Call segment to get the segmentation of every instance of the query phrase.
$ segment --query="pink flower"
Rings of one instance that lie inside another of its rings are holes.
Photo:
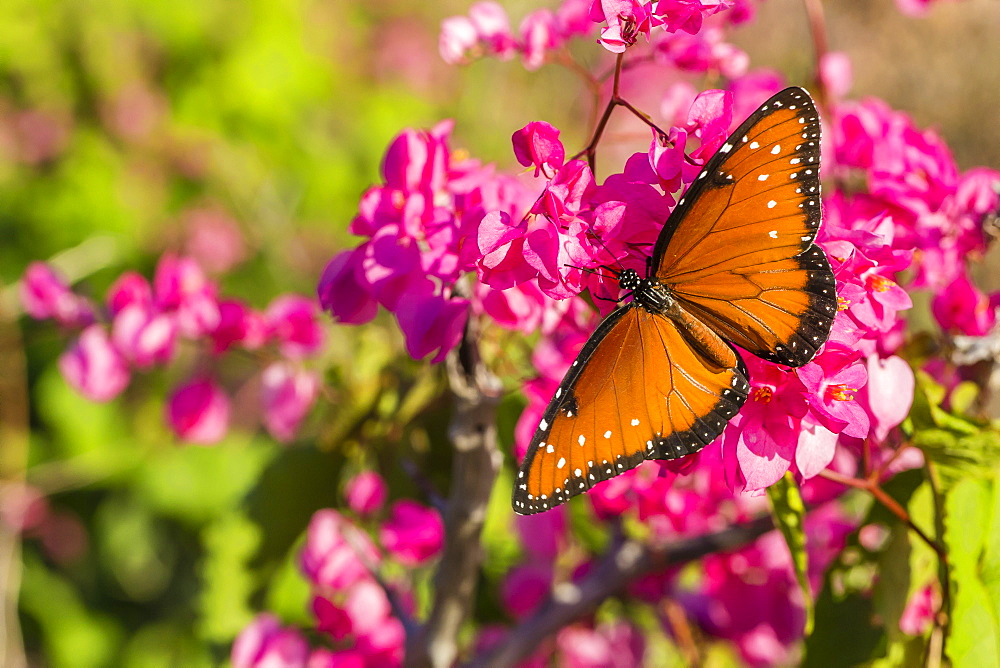
[[[602,625],[593,630],[578,625],[568,626],[560,630],[557,636],[556,643],[559,653],[559,665],[568,668],[592,668],[598,666],[605,666],[615,668],[624,668],[643,665],[645,645],[642,635],[639,631],[626,623],[621,622],[611,625]]]
[[[350,508],[356,513],[362,516],[369,516],[378,512],[384,504],[387,496],[387,488],[384,480],[379,474],[373,471],[362,471],[349,480],[345,488],[345,497]]]
[[[369,664],[366,655],[359,649],[354,648],[341,650],[329,650],[321,648],[313,650],[310,656],[306,668],[367,668]]]
[[[727,475],[734,489],[743,486],[748,490],[763,489],[775,483],[789,468],[794,458],[801,428],[801,422],[808,410],[805,388],[796,376],[775,365],[748,358],[747,365],[750,370],[751,390],[750,395],[740,412],[728,425],[723,435]],[[744,482],[739,484],[740,477]]]
[[[138,368],[147,369],[153,366],[166,364],[170,362],[175,352],[178,329],[176,321],[171,315],[154,311],[151,305],[144,306],[137,303],[122,307],[114,317],[112,329],[112,339],[118,349]]]
[[[317,630],[328,634],[335,640],[344,640],[352,631],[351,619],[347,611],[322,596],[314,596],[311,605],[313,613],[318,622]]]
[[[417,566],[434,557],[442,548],[444,527],[441,518],[436,511],[409,500],[401,500],[392,505],[389,516],[380,529],[379,533],[381,544],[405,566]]]
[[[403,191],[426,191],[435,192],[442,189],[447,179],[448,156],[447,135],[451,125],[443,124],[430,131],[406,129],[395,138],[387,149],[382,165],[382,169],[386,187]]]
[[[507,58],[512,54],[515,44],[506,12],[500,4],[490,1],[475,2],[470,8],[469,13],[470,19],[476,30],[479,39],[484,45],[488,52],[502,58]]]
[[[468,17],[462,16],[447,17],[442,22],[438,45],[440,55],[445,62],[451,65],[466,63],[470,58],[473,50],[478,44],[478,36],[475,25]]]
[[[293,439],[302,421],[315,401],[319,390],[319,379],[315,373],[304,369],[298,369],[285,362],[274,362],[264,369],[261,378],[261,405],[264,423],[269,433],[278,441],[287,442]]]
[[[902,13],[914,17],[924,17],[930,12],[931,4],[937,0],[896,0],[896,6]]]
[[[501,585],[500,596],[503,605],[508,614],[515,619],[522,619],[532,613],[551,591],[553,574],[551,565],[527,565],[525,566],[516,566],[508,571]]]
[[[698,33],[701,29],[704,18],[729,8],[733,5],[733,0],[658,0],[654,9],[654,13],[663,23],[668,32],[674,32],[680,30],[692,34]]]
[[[41,262],[32,262],[26,269],[19,286],[21,301],[27,313],[37,319],[53,318],[63,326],[84,328],[94,321],[93,307],[84,299],[73,293],[63,278],[48,264]]]
[[[561,31],[555,15],[549,9],[538,9],[526,15],[519,26],[520,48],[525,68],[530,71],[537,69],[544,64],[548,51],[558,48],[563,42],[566,37]]]
[[[279,620],[273,615],[265,613],[260,615],[238,635],[234,643],[230,659],[234,668],[305,668],[309,650],[306,640],[294,629],[281,627]]]
[[[534,165],[535,169],[534,175],[544,174],[548,178],[552,178],[563,165],[565,157],[565,151],[563,145],[559,139],[559,130],[546,122],[536,121],[530,123],[512,135],[512,140],[514,153],[519,163],[526,167]]]
[[[940,606],[940,596],[934,586],[928,585],[912,594],[900,618],[899,623],[900,630],[911,636],[922,636],[932,624],[937,611]]]
[[[151,307],[153,302],[152,289],[148,281],[141,275],[133,271],[125,271],[110,287],[106,296],[106,302],[111,315],[115,316],[123,309],[129,306],[139,306],[145,308]]]
[[[186,337],[197,338],[216,329],[220,319],[216,296],[216,286],[207,279],[199,266],[191,258],[181,257],[166,253],[161,259],[157,267],[153,283],[155,298],[161,309],[175,312],[180,330]]]
[[[80,335],[74,344],[59,357],[59,369],[70,385],[88,399],[100,402],[108,401],[120,394],[129,383],[130,375],[125,358],[112,344],[105,330],[100,325],[89,325]]]
[[[836,343],[828,344],[812,362],[796,370],[796,374],[810,393],[809,402],[812,414],[818,422],[833,432],[856,437],[866,437],[871,423],[867,414],[854,395],[867,383],[867,371],[857,352]]]
[[[431,363],[440,363],[460,341],[468,315],[469,305],[467,300],[456,298],[449,299],[442,296],[431,294],[423,294],[417,293],[401,301],[396,313],[399,325],[404,334],[408,354],[415,359],[421,359],[434,352]]]
[[[683,176],[683,170],[687,158],[685,151],[687,140],[687,133],[684,129],[671,128],[669,137],[665,137],[654,130],[653,137],[648,154],[649,162],[659,180],[659,184],[664,192],[670,193],[675,192],[680,188]]]
[[[314,514],[307,530],[306,542],[300,556],[300,565],[305,575],[317,586],[330,588],[335,591],[344,591],[359,581],[370,577],[365,562],[376,568],[381,560],[381,556],[366,534],[355,527],[334,509],[324,509]]]
[[[663,33],[655,42],[656,54],[659,60],[664,60],[669,64],[683,71],[702,73],[716,70],[725,76],[733,79],[743,76],[749,67],[749,56],[739,48],[724,41],[724,33],[718,29],[708,29],[696,35],[680,33]]]
[[[830,465],[834,457],[839,436],[809,416],[801,421],[801,433],[798,439],[795,454],[795,467],[801,477],[806,480],[814,477]]]
[[[908,363],[895,355],[882,360],[873,354],[867,358],[868,383],[860,391],[858,399],[871,416],[871,434],[878,443],[885,441],[890,431],[901,423],[909,414],[914,398],[915,376]]]
[[[218,301],[218,306],[220,317],[218,325],[211,334],[214,352],[219,355],[238,344],[249,350],[255,350],[263,345],[268,335],[268,325],[263,315],[253,310],[240,300],[230,299]]]
[[[996,312],[991,308],[989,298],[976,287],[964,272],[937,293],[932,302],[932,312],[943,329],[950,332],[974,336],[983,336],[996,324]]]
[[[174,432],[184,441],[204,445],[210,445],[216,443],[224,437],[228,429],[230,406],[229,399],[223,390],[210,377],[201,377],[190,381],[174,390],[167,404],[167,420]]]
[[[371,320],[377,312],[377,304],[370,294],[370,286],[364,276],[361,261],[364,254],[352,249],[340,253],[329,262],[324,271],[318,286],[318,298],[324,310],[329,311],[332,317],[339,322],[354,324],[362,324]]]
[[[692,152],[691,157],[707,161],[722,144],[728,135],[733,116],[734,98],[731,92],[719,90],[707,90],[698,94],[693,102],[687,118],[687,130],[701,139],[702,144],[699,148]]]
[[[224,274],[245,260],[248,254],[244,237],[238,223],[230,215],[217,208],[205,207],[190,209],[183,214],[183,223],[186,235],[184,246],[185,253],[201,266],[216,274]]]
[[[265,316],[270,336],[277,341],[279,350],[284,357],[296,360],[315,354],[324,343],[324,332],[318,321],[316,303],[311,299],[298,295],[283,295],[273,300],[265,312]]]
[[[849,91],[853,82],[853,74],[851,62],[846,53],[837,51],[831,51],[823,55],[819,65],[819,76],[825,88],[834,99],[843,98]]]
[[[353,633],[358,636],[370,635],[377,631],[381,625],[394,620],[391,616],[391,607],[383,589],[374,580],[366,579],[353,584],[348,592],[345,607],[345,611],[351,620]]]
[[[408,291],[418,289],[433,290],[433,284],[421,266],[421,253],[417,244],[404,236],[397,225],[388,224],[376,231],[370,240],[359,247],[356,252],[362,253],[361,267],[365,282],[371,295],[383,306],[391,311],[395,311],[402,295]]]
[[[648,39],[652,28],[660,24],[660,20],[651,13],[651,2],[636,0],[594,0],[590,14],[591,20],[598,23],[606,22],[607,26],[602,30],[601,38],[597,41],[609,51],[615,53],[622,53],[636,42],[640,33]]]

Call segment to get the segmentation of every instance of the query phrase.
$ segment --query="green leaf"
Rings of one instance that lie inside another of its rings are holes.
[[[958,482],[946,495],[945,540],[948,548],[952,596],[951,633],[946,648],[954,666],[994,666],[1000,664],[1000,631],[994,611],[996,606],[980,573],[979,564],[988,540],[982,529],[991,526],[995,500],[991,483],[985,480],[965,479]]]
[[[797,580],[802,593],[806,613],[805,634],[809,635],[813,631],[814,617],[814,603],[808,579],[808,558],[805,546],[805,534],[804,530],[805,508],[799,489],[791,473],[787,473],[773,485],[767,488],[768,497],[771,503],[774,519],[785,540],[790,552]]]
[[[938,465],[939,471],[946,485],[967,477],[986,477],[992,475],[994,464],[1000,457],[1000,433],[991,428],[977,427],[970,434],[948,429],[933,428],[917,431],[913,437],[913,443],[923,451],[926,457]]]
[[[83,668],[115,665],[114,657],[123,638],[123,630],[110,616],[90,611],[81,599],[79,593],[68,580],[46,568],[39,560],[25,556],[21,592],[21,610],[36,622],[41,630],[46,664],[55,668]]]
[[[824,576],[824,584],[815,602],[815,629],[806,639],[802,665],[807,667],[834,668],[866,664],[886,656],[890,640],[872,593],[881,575],[878,565],[883,558],[880,550],[870,551],[861,546],[856,530],[848,539],[845,548],[829,566]],[[918,492],[926,482],[922,470],[911,470],[900,473],[883,485],[883,490],[904,507],[919,496],[921,504],[927,499]],[[858,529],[871,524],[883,525],[892,534],[906,535],[907,529],[889,510],[866,495],[858,495],[869,503],[867,514]],[[886,601],[878,601],[888,610],[896,606]],[[889,565],[882,568],[898,568],[890,559],[885,559]],[[898,593],[898,587],[883,592],[883,597],[892,592]],[[892,537],[883,548],[891,545]]]
[[[253,614],[249,601],[255,582],[248,565],[260,543],[260,528],[240,513],[232,513],[219,518],[203,530],[203,542],[206,554],[201,566],[201,579],[203,587],[200,599],[200,634],[211,641],[229,643],[244,626],[252,620]]]

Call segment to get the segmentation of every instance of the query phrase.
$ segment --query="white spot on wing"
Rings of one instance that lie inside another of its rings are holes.
[[[578,439],[579,446],[583,446],[586,440],[585,435],[581,434]]]
[[[768,232],[769,237],[773,239],[777,239],[778,234],[776,230],[773,230]]]
[[[758,176],[758,180],[762,182],[765,181],[769,178],[769,174],[763,174]]]
[[[560,469],[564,467],[566,463],[566,458],[562,457],[558,460],[557,464],[557,468]]]
[[[638,426],[640,423],[641,422],[637,419],[635,418],[631,420],[631,425],[634,426]]]
[[[720,152],[723,153],[728,153],[733,147],[730,143],[726,143],[721,147]]]
[[[751,149],[755,149],[759,148],[759,143],[755,141],[749,144],[751,145],[749,146]]]
[[[544,419],[542,419],[539,425],[540,429],[544,431],[547,430],[548,426],[548,422]]]
[[[609,430],[604,433],[604,438],[609,439],[611,438],[612,432],[613,431]]]
[[[768,209],[773,208],[776,206],[777,202],[774,200],[770,200],[767,205]]]
[[[772,148],[771,152],[772,154],[777,155],[780,153],[781,149],[780,145],[776,145]]]
[[[549,444],[546,449],[546,452],[550,454],[554,453],[554,448],[552,444]]]

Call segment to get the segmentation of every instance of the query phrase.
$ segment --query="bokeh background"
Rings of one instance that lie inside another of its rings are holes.
[[[282,447],[257,434],[255,410],[237,394],[236,428],[221,446],[181,447],[162,424],[166,388],[190,372],[183,358],[167,370],[149,373],[111,404],[92,404],[70,391],[55,366],[66,340],[54,327],[20,316],[15,283],[30,260],[49,259],[79,288],[98,297],[129,267],[148,275],[167,249],[193,254],[215,275],[225,292],[260,308],[285,291],[312,294],[326,260],[352,243],[346,229],[363,190],[378,178],[379,160],[389,140],[404,126],[427,127],[447,117],[456,119],[455,144],[482,159],[511,168],[510,133],[532,120],[546,120],[561,128],[568,147],[582,147],[594,102],[572,72],[556,65],[528,73],[517,63],[482,61],[463,68],[446,67],[436,52],[439,21],[469,9],[464,1],[352,3],[336,0],[3,0],[0,4],[0,493],[0,584],[4,598],[4,641],[24,645],[30,659],[52,666],[216,665],[226,659],[233,636],[262,608],[305,620],[306,584],[294,573],[294,547],[314,510],[338,503],[343,472],[379,460],[398,494],[415,491],[388,443],[401,443],[423,471],[447,473],[440,374],[403,357],[400,337],[386,318],[360,330],[330,326],[324,396],[297,442]],[[979,164],[1000,168],[999,1],[938,2],[924,19],[902,15],[891,0],[831,0],[825,4],[830,49],[847,52],[855,66],[854,96],[876,95],[944,136],[962,170]],[[809,83],[814,56],[801,0],[765,0],[755,21],[736,31],[732,40],[750,54],[752,66],[779,69],[794,83]],[[513,392],[504,404],[501,436],[508,439],[522,401]],[[619,130],[609,138],[630,152],[643,149],[648,135]],[[996,260],[988,257],[977,273],[983,289],[1000,289]],[[607,54],[593,44],[574,45],[581,60],[594,63]],[[515,22],[537,4],[518,0],[504,3]],[[410,428],[405,417],[412,410],[426,411],[423,431]],[[497,607],[487,591],[478,606]]]

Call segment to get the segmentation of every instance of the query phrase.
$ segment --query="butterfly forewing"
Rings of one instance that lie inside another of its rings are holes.
[[[720,366],[693,346],[674,322],[633,304],[622,308],[608,317],[588,342],[551,401],[529,447],[516,481],[513,499],[514,509],[523,515],[543,511],[639,464],[643,459],[671,459],[694,453],[716,438],[744,402],[748,389],[745,369],[737,354],[729,348],[731,366]]]
[[[835,281],[824,253],[813,244],[821,218],[819,167],[820,121],[812,100],[804,90],[790,87],[771,98],[732,134],[699,175],[668,220],[653,252],[654,275],[666,284],[686,309],[727,339],[761,357],[796,367],[808,362],[827,338],[836,308]]]

